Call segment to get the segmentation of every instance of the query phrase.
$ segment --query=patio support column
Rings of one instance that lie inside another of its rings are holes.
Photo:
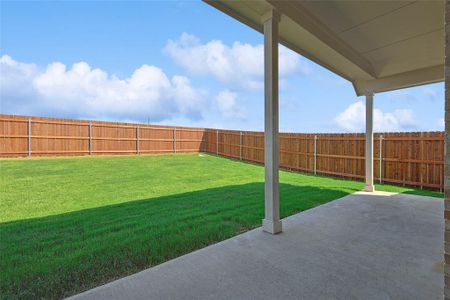
[[[444,299],[450,299],[450,5],[449,1],[446,1],[445,8],[445,130],[444,173],[444,190],[445,194],[444,205],[444,219],[445,223],[444,240]]]
[[[263,220],[263,231],[273,234],[276,234],[282,231],[282,224],[280,220],[279,207],[279,120],[278,87],[278,25],[280,18],[279,14],[275,11],[271,10],[263,16],[264,30],[264,72],[265,130],[264,134],[265,144],[264,152],[265,172],[265,217]]]
[[[373,175],[373,93],[366,93],[366,129],[365,152],[365,186],[364,190],[367,192],[374,192]]]

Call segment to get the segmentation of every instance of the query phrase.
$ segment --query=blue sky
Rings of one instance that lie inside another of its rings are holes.
[[[161,124],[253,130],[263,130],[262,49],[263,36],[202,2],[156,1],[133,2],[79,1],[38,2],[2,1],[0,15],[0,81],[1,113],[89,119],[126,121]],[[280,131],[291,132],[361,132],[364,127],[364,98],[356,96],[350,83],[287,49],[282,47],[280,51]],[[375,95],[375,131],[426,131],[443,130],[443,84],[441,83]]]

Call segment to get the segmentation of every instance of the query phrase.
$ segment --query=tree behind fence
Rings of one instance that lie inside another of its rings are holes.
[[[144,154],[154,153],[205,152],[262,164],[264,160],[264,136],[262,132],[240,131],[150,125],[31,117],[7,115],[0,115],[0,157],[33,156]],[[420,132],[416,133],[392,133],[374,134],[374,175],[377,181],[382,182],[423,187],[443,190],[444,132]],[[364,155],[365,139],[364,134],[305,134],[283,133],[280,136],[280,166],[285,169],[357,179],[364,179]]]

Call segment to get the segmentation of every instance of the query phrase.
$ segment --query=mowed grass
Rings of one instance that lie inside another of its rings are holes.
[[[91,157],[78,158],[1,160],[0,242],[0,293],[2,299],[25,298],[31,299],[46,298],[62,298],[138,271],[227,238],[260,225],[264,212],[264,167],[208,155],[186,154],[157,156]],[[284,217],[336,199],[363,188],[363,183],[359,182],[286,172],[280,172],[281,215]],[[419,193],[436,196],[442,194],[392,186],[377,186],[378,189],[398,192]]]

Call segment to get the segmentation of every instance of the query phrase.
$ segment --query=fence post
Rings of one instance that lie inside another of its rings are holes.
[[[31,126],[32,122],[30,117],[28,120],[28,129],[27,127],[28,131],[28,158],[32,157],[31,156]]]
[[[439,191],[442,193],[444,192],[445,184],[443,178],[445,178],[445,167],[446,151],[445,133],[444,131],[444,139],[443,144],[442,142],[444,148],[442,154],[443,152],[444,158],[444,162],[443,166],[444,170],[443,169],[440,173],[440,178],[439,183],[440,181],[440,187]],[[427,175],[428,173],[428,163],[427,165]]]
[[[423,153],[423,139],[424,135],[422,131],[419,135],[420,137],[420,163],[418,164],[419,168],[419,172],[420,188],[422,191],[423,187],[423,158],[424,160]]]
[[[244,133],[240,132],[240,160],[242,160],[242,148],[243,138],[243,134]]]
[[[137,154],[140,154],[140,147],[139,143],[140,145],[139,134],[139,126],[137,126],[136,129],[136,150]]]
[[[383,136],[384,135],[380,134],[379,143],[379,181],[381,185],[383,182],[383,178],[382,180],[383,175],[382,168],[383,157],[382,153],[383,145]]]
[[[316,176],[317,172],[317,137],[315,134],[314,139],[314,173]]]
[[[89,155],[92,155],[92,122],[89,122]]]
[[[173,131],[173,152],[175,153],[177,152],[176,145],[176,128],[174,128]]]
[[[203,128],[203,133],[202,137],[201,148],[203,153],[208,153],[208,149],[209,141],[207,131],[207,129]]]
[[[219,155],[219,130],[216,130],[216,155]]]

